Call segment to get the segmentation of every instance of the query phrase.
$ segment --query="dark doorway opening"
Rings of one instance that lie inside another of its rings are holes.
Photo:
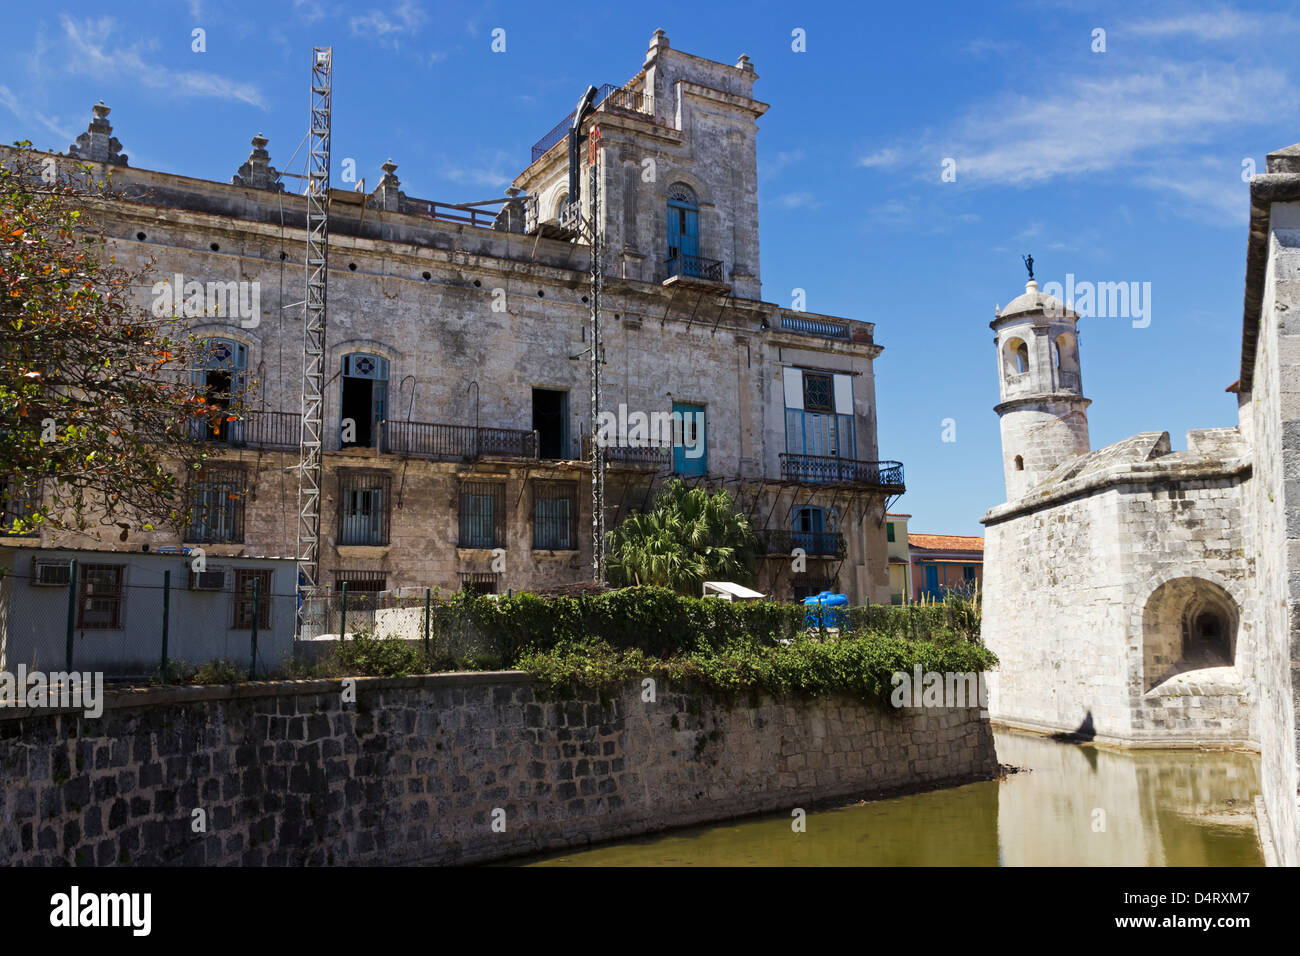
[[[372,401],[374,384],[372,380],[344,377],[342,383],[341,417],[345,422],[350,418],[355,425],[352,442],[347,440],[347,429],[344,430],[341,445],[347,447],[354,445],[364,447],[370,447],[372,443],[371,426],[373,415]]]
[[[207,369],[204,378],[204,396],[207,403],[211,406],[221,410],[221,414],[205,419],[205,440],[223,439],[228,437],[228,413],[232,403],[232,375],[229,370],[219,369]]]
[[[533,388],[533,428],[538,434],[539,457],[543,459],[565,459],[569,457],[567,428],[568,410],[568,392],[560,390]]]

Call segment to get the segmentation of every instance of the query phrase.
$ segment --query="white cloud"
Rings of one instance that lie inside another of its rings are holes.
[[[803,149],[792,150],[779,152],[770,158],[760,158],[758,165],[758,175],[762,178],[769,178],[777,174],[787,167],[797,164],[803,160],[805,153]]]
[[[117,24],[111,17],[77,22],[64,14],[60,21],[71,50],[62,62],[70,73],[88,75],[97,78],[120,77],[153,89],[166,90],[182,96],[199,96],[241,102],[261,108],[267,107],[256,85],[201,71],[175,71],[145,59],[139,46],[110,48],[106,46]]]
[[[941,157],[955,157],[958,184],[1032,186],[1059,179],[1097,175],[1121,175],[1148,188],[1173,190],[1185,199],[1205,203],[1216,213],[1225,211],[1239,170],[1226,169],[1221,187],[1215,185],[1217,175],[1199,171],[1196,186],[1178,178],[1189,157],[1227,136],[1240,140],[1243,129],[1275,122],[1278,115],[1294,110],[1300,98],[1284,72],[1267,66],[1243,68],[1220,62],[1180,63],[1156,61],[1137,71],[1118,74],[1063,77],[1056,86],[1033,96],[1001,96],[972,109],[941,136],[919,136],[914,145],[884,148],[860,161],[860,166],[925,169],[924,177],[938,182],[936,171]]]
[[[1136,36],[1161,38],[1179,36],[1187,36],[1210,42],[1290,32],[1300,29],[1300,21],[1286,14],[1254,14],[1225,8],[1213,11],[1200,11],[1163,18],[1155,18],[1127,24],[1122,32]]]
[[[404,0],[388,13],[372,8],[362,16],[354,17],[349,21],[349,27],[353,35],[373,35],[382,40],[390,40],[394,42],[402,35],[415,33],[427,20],[427,16],[421,7],[412,0]]]
[[[75,136],[70,127],[65,126],[55,117],[51,117],[27,105],[6,86],[0,85],[0,105],[7,109],[22,121],[29,123],[34,122],[39,124],[63,140],[71,140]],[[41,148],[39,143],[32,142],[36,148]]]
[[[791,210],[804,209],[813,210],[821,208],[824,204],[808,192],[794,192],[778,196],[773,203],[780,208]]]
[[[874,168],[880,167],[885,168],[896,166],[902,157],[902,150],[895,148],[885,148],[861,158],[858,164],[863,167]]]

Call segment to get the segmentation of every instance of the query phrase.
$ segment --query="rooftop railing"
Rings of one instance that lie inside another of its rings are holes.
[[[851,336],[848,324],[824,320],[782,315],[780,320],[781,330],[831,338],[848,340]]]
[[[598,88],[594,104],[596,108],[611,109],[642,114],[653,114],[653,99],[648,94],[609,84],[605,84]],[[571,111],[566,117],[532,147],[531,161],[535,162],[554,146],[565,138],[573,122],[575,111]]]

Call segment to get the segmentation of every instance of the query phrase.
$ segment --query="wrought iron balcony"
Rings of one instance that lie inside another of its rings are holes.
[[[845,537],[837,532],[805,532],[780,529],[770,529],[757,533],[762,553],[769,555],[790,555],[796,547],[802,549],[808,557],[821,557],[844,558],[847,554]]]
[[[640,446],[610,444],[605,446],[605,458],[608,466],[634,469],[657,470],[670,470],[673,464],[672,446],[659,443],[648,443]],[[591,436],[583,436],[583,458],[591,459]]]
[[[905,489],[902,463],[892,461],[860,461],[827,456],[818,456],[783,453],[780,457],[782,478],[806,483],[862,486],[878,488],[890,494],[902,494]]]
[[[719,284],[723,282],[723,262],[680,253],[666,260],[663,281],[676,278],[696,279]]]
[[[406,421],[385,421],[380,424],[382,452],[443,461],[470,461],[482,458],[503,458],[536,459],[538,455],[538,440],[536,432],[531,431]]]
[[[295,449],[299,447],[301,432],[301,417],[299,413],[273,411],[246,411],[236,421],[222,422],[216,427],[206,420],[195,420],[191,426],[193,434],[205,442],[235,448],[271,449]]]

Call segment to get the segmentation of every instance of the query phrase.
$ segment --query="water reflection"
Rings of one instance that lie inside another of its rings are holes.
[[[619,866],[624,865],[792,865],[903,866],[1088,865],[1250,866],[1263,864],[1254,827],[1253,796],[1258,790],[1256,755],[1178,751],[1123,752],[1054,742],[1044,737],[999,732],[995,735],[999,761],[1029,770],[1004,779],[812,813],[805,834],[794,833],[786,815],[688,829],[657,837],[636,839],[522,861],[529,865]]]

